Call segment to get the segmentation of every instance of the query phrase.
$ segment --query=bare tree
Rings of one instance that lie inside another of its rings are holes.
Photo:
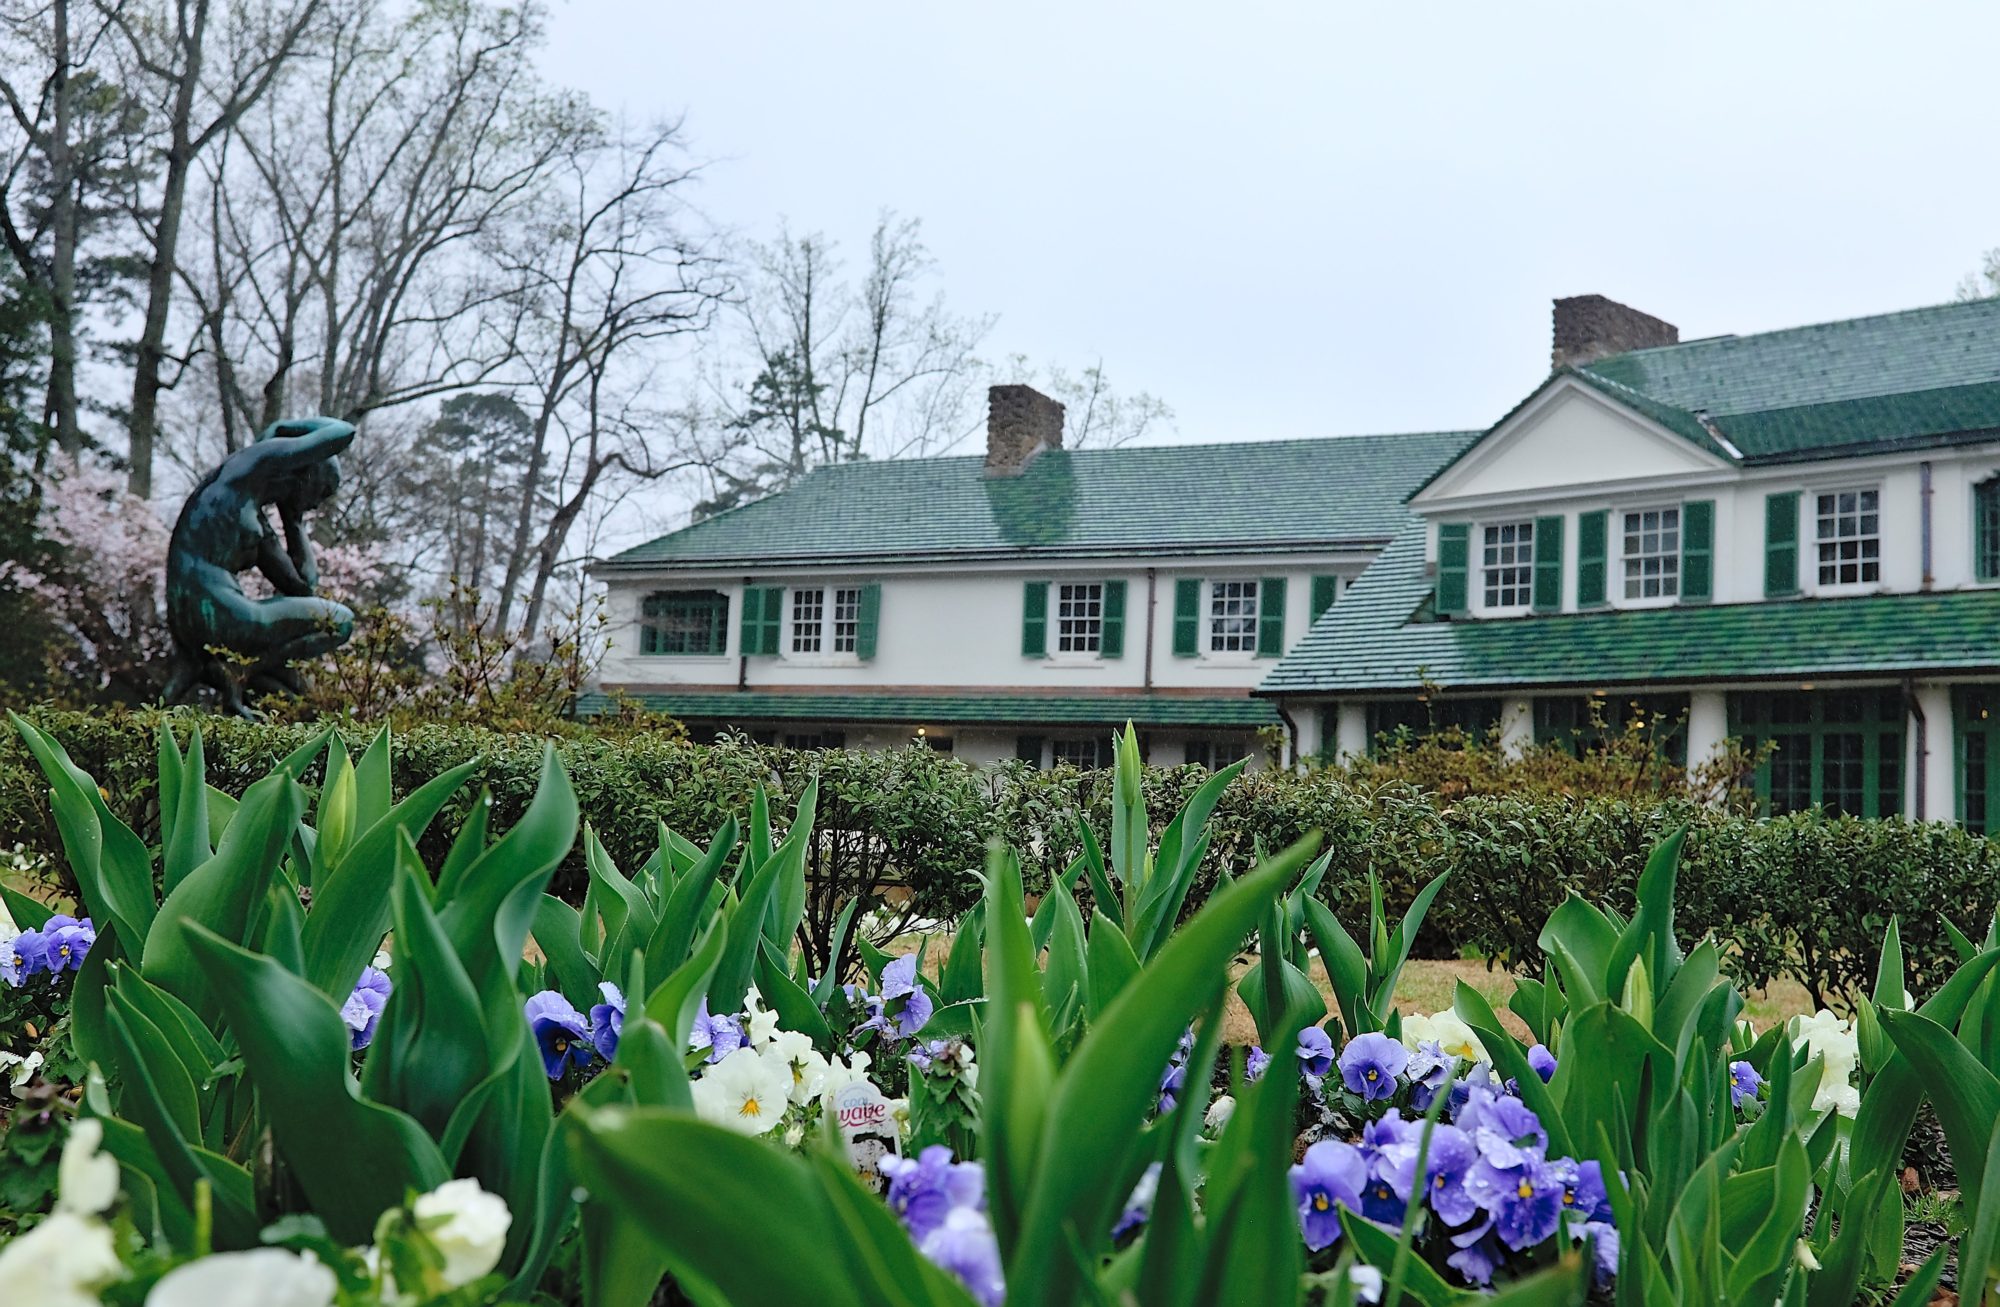
[[[442,0],[394,18],[379,0],[330,0],[322,38],[302,49],[286,79],[236,129],[207,167],[209,257],[187,275],[226,404],[229,433],[264,427],[301,399],[299,380],[309,376],[316,410],[358,421],[379,410],[431,399],[491,381],[510,363],[520,325],[524,284],[500,253],[558,164],[594,139],[595,117],[581,98],[546,92],[531,63],[540,32],[540,10],[495,8],[469,0]]]
[[[720,263],[693,232],[694,219],[682,196],[694,173],[682,163],[678,123],[631,140],[613,139],[566,162],[562,209],[527,232],[521,267],[531,280],[521,346],[526,382],[517,392],[533,421],[514,506],[496,620],[510,630],[518,607],[522,631],[539,631],[552,580],[568,562],[569,539],[579,520],[621,482],[654,480],[691,464],[693,456],[661,426],[664,415],[644,405],[662,349],[673,339],[705,329],[728,288]]]
[[[1072,449],[1116,447],[1139,442],[1173,424],[1173,411],[1166,403],[1145,391],[1122,395],[1110,382],[1101,360],[1074,374],[1056,364],[1039,370],[1023,355],[1016,355],[994,376],[1036,387],[1064,404],[1064,446]]]
[[[143,498],[151,495],[160,397],[177,379],[168,375],[167,334],[179,272],[180,240],[188,188],[198,161],[265,94],[318,13],[321,0],[131,0],[117,4],[98,0],[99,8],[120,37],[127,83],[144,89],[154,121],[159,162],[157,181],[146,189],[146,204],[133,213],[146,245],[142,323],[134,348],[130,405],[125,416],[129,434],[128,476],[131,492]]]

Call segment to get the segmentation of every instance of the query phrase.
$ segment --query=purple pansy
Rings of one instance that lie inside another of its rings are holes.
[[[1482,1148],[1486,1155],[1470,1169],[1465,1182],[1468,1193],[1492,1216],[1494,1229],[1503,1244],[1516,1252],[1534,1246],[1553,1235],[1561,1221],[1564,1187],[1560,1179],[1544,1161],[1522,1153],[1518,1162],[1509,1166],[1496,1165],[1490,1152]]]
[[[1478,1212],[1478,1204],[1464,1188],[1468,1171],[1479,1161],[1479,1153],[1470,1136],[1458,1126],[1440,1123],[1433,1129],[1425,1161],[1426,1177],[1424,1187],[1427,1202],[1440,1219],[1449,1225],[1458,1226],[1471,1221]]]
[[[1438,1089],[1444,1085],[1456,1063],[1456,1057],[1444,1053],[1437,1040],[1421,1041],[1416,1050],[1411,1054],[1403,1072],[1412,1085],[1412,1107],[1420,1112],[1428,1111]]]
[[[608,1062],[615,1056],[622,1031],[622,1023],[626,1009],[626,999],[617,985],[607,981],[598,985],[603,1001],[591,1007],[589,1015],[592,1042],[599,1055]]]
[[[1163,1115],[1174,1110],[1185,1084],[1186,1071],[1183,1064],[1177,1061],[1170,1063],[1163,1073],[1159,1088],[1157,1112]]]
[[[1317,1078],[1325,1077],[1334,1064],[1334,1050],[1332,1041],[1324,1029],[1316,1025],[1304,1027],[1299,1033],[1296,1053],[1302,1074]]]
[[[1366,1179],[1362,1189],[1361,1213],[1370,1220],[1386,1225],[1399,1225],[1403,1222],[1413,1183],[1418,1139],[1422,1129],[1421,1123],[1406,1123],[1392,1107],[1381,1120],[1364,1125],[1359,1149],[1367,1166]]]
[[[1528,1050],[1527,1060],[1531,1068],[1545,1085],[1551,1080],[1557,1068],[1557,1061],[1552,1052],[1543,1044],[1537,1042]]]
[[[960,1206],[983,1210],[985,1193],[982,1167],[975,1163],[955,1163],[950,1148],[940,1143],[923,1149],[916,1159],[893,1156],[882,1158],[879,1171],[889,1180],[886,1202],[918,1243],[943,1224],[951,1210]]]
[[[1593,1160],[1578,1162],[1571,1159],[1562,1159],[1551,1164],[1563,1186],[1562,1205],[1566,1215],[1580,1215],[1585,1221],[1608,1222],[1614,1218],[1600,1162]]]
[[[1763,1077],[1747,1061],[1736,1061],[1731,1063],[1729,1068],[1731,1080],[1730,1089],[1732,1107],[1741,1108],[1745,1102],[1757,1098],[1764,1082]]]
[[[701,1003],[690,1033],[689,1045],[692,1050],[707,1050],[706,1063],[715,1063],[745,1044],[743,1030],[733,1017],[726,1015],[715,1016],[710,1014],[705,997]]]
[[[42,973],[58,974],[66,970],[79,970],[97,935],[91,921],[57,913],[36,930],[22,932],[13,939],[13,949],[18,959],[17,978],[22,979]]]
[[[1455,1123],[1469,1132],[1487,1159],[1502,1167],[1511,1167],[1530,1151],[1538,1156],[1545,1151],[1547,1144],[1546,1132],[1534,1112],[1517,1098],[1496,1094],[1482,1086],[1474,1086],[1464,1105],[1454,1116]]]
[[[1341,1232],[1337,1210],[1343,1206],[1358,1213],[1362,1210],[1361,1190],[1367,1179],[1367,1165],[1358,1148],[1339,1140],[1319,1140],[1307,1149],[1300,1163],[1291,1167],[1288,1174],[1297,1204],[1303,1237],[1309,1249],[1317,1251],[1338,1241]]]
[[[1351,1040],[1340,1054],[1339,1065],[1343,1082],[1349,1090],[1369,1101],[1378,1101],[1393,1096],[1397,1088],[1397,1079],[1408,1063],[1408,1053],[1401,1043],[1381,1033],[1366,1033]]]
[[[565,998],[555,991],[543,990],[526,1000],[524,1011],[540,1050],[548,1079],[557,1080],[572,1067],[581,1068],[591,1060],[593,1053],[586,1018]]]
[[[1270,1066],[1272,1056],[1259,1046],[1252,1045],[1246,1055],[1244,1073],[1247,1082],[1254,1083],[1261,1079]]]
[[[1148,1165],[1128,1196],[1111,1233],[1113,1243],[1117,1242],[1149,1220],[1156,1200],[1159,1178],[1163,1168],[1162,1163],[1156,1161]]]
[[[393,988],[392,982],[387,974],[371,965],[364,968],[351,994],[341,1008],[342,1019],[349,1029],[352,1050],[357,1051],[367,1048],[372,1041],[380,1018]]]
[[[1491,1285],[1494,1273],[1504,1259],[1504,1252],[1493,1232],[1493,1221],[1490,1216],[1477,1226],[1451,1236],[1451,1242],[1457,1250],[1446,1258],[1446,1264],[1475,1286]]]
[[[951,1209],[943,1223],[920,1242],[919,1250],[927,1259],[955,1276],[982,1307],[1000,1307],[1006,1293],[997,1240],[985,1215],[966,1206]]]
[[[1620,1255],[1620,1236],[1615,1226],[1607,1221],[1590,1221],[1579,1224],[1573,1232],[1577,1240],[1588,1238],[1592,1242],[1595,1277],[1601,1285],[1616,1276]]]

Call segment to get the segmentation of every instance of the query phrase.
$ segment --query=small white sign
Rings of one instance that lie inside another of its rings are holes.
[[[841,1087],[832,1098],[832,1110],[846,1144],[851,1163],[864,1181],[879,1189],[882,1185],[879,1164],[884,1157],[898,1153],[898,1130],[891,1103],[871,1081],[862,1079]]]

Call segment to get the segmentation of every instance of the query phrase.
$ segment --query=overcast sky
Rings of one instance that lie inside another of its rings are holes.
[[[751,236],[770,236],[778,219],[837,238],[857,260],[879,208],[920,217],[954,309],[1000,316],[986,353],[1080,367],[1100,358],[1119,389],[1151,391],[1174,407],[1179,441],[1487,426],[1547,372],[1551,297],[1597,291],[1677,323],[1685,338],[1774,328],[1942,302],[2000,235],[1993,72],[2000,4],[1372,5],[932,3],[555,0],[549,72],[632,119],[682,113],[695,151],[713,161],[700,200],[715,221]]]

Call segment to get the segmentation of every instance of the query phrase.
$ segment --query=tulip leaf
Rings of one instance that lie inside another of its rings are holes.
[[[60,743],[11,711],[8,715],[51,786],[50,803],[69,865],[89,915],[100,925],[111,923],[128,957],[142,957],[150,928],[158,910],[150,856],[144,843],[110,812],[93,778],[75,766]]]
[[[1914,1066],[1944,1128],[1953,1157],[1984,1157],[1995,1120],[2000,1118],[2000,1080],[1944,1027],[1922,1014],[1881,1009],[1879,1013],[1885,1029],[1903,1056]],[[1967,1207],[1977,1212],[1984,1177],[1969,1168],[1959,1175]]]
[[[254,1078],[278,1148],[314,1209],[333,1236],[350,1245],[369,1242],[378,1215],[401,1204],[409,1190],[427,1192],[452,1176],[434,1142],[411,1116],[361,1098],[349,1072],[349,1033],[336,1007],[323,993],[269,959],[251,953],[195,924],[185,929],[194,956],[206,973],[249,1071]]]
[[[1095,914],[1088,934],[1087,959],[1089,986],[1089,1018],[1094,1023],[1139,972],[1138,959],[1121,929],[1100,909]]]
[[[677,881],[660,915],[658,927],[646,945],[646,954],[653,968],[675,967],[685,960],[703,922],[710,895],[738,842],[740,828],[732,815],[725,818],[709,846]]]

